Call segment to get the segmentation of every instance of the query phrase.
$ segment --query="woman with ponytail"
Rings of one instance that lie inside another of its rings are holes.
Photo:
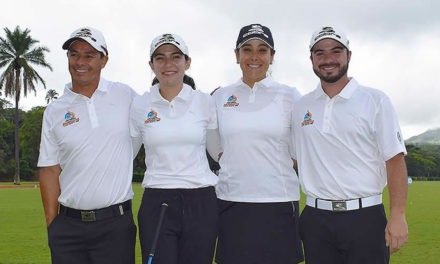
[[[156,76],[149,93],[136,97],[132,103],[130,127],[132,137],[144,144],[147,169],[141,186],[145,189],[138,215],[139,234],[142,252],[143,263],[146,263],[153,241],[158,224],[161,205],[165,202],[168,206],[160,233],[154,256],[154,264],[206,264],[212,262],[217,232],[217,202],[214,187],[217,182],[217,176],[210,171],[206,154],[206,132],[217,128],[216,110],[210,96],[195,89],[194,79],[184,74],[191,64],[187,46],[181,38],[174,34],[164,34],[155,38],[151,44],[149,64]]]

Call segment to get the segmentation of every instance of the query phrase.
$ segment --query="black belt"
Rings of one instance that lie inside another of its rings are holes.
[[[63,214],[69,217],[79,219],[84,222],[93,222],[110,218],[124,215],[126,212],[131,211],[131,199],[122,203],[109,206],[109,207],[93,210],[81,210],[70,208],[60,204],[59,210],[59,214]]]

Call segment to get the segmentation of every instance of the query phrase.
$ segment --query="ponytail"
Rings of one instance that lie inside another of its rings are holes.
[[[195,82],[193,78],[185,74],[183,78],[183,82],[188,85],[192,87],[193,90],[196,90],[196,87]]]
[[[183,83],[188,84],[186,85],[192,86],[190,87],[194,90],[196,90],[196,87],[195,82],[193,78],[185,74],[183,78]],[[160,82],[159,81],[156,76],[152,81],[152,85],[154,85]]]

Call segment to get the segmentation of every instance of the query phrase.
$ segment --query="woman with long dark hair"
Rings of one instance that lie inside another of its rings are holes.
[[[141,139],[145,148],[146,170],[142,185],[145,189],[138,215],[139,234],[143,259],[146,262],[153,243],[153,239],[157,228],[161,206],[164,202],[168,205],[154,256],[154,264],[206,264],[212,262],[217,232],[218,209],[214,186],[218,178],[210,171],[206,154],[206,130],[217,129],[217,123],[215,107],[210,96],[195,89],[194,79],[184,74],[191,62],[186,44],[177,34],[164,34],[155,38],[151,43],[149,64],[156,77],[149,92],[134,99],[131,109],[131,135],[137,139]]]

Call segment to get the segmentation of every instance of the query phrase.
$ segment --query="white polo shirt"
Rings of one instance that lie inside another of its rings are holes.
[[[299,200],[299,187],[298,178],[294,170],[290,152],[291,114],[294,103],[300,96],[296,89],[273,81],[269,76],[263,80],[256,83],[252,89],[240,80],[234,84],[219,89],[213,94],[218,114],[219,132],[223,154],[220,160],[219,182],[216,188],[217,196],[224,200],[242,202],[281,202]]]
[[[217,176],[210,171],[206,153],[206,137],[207,129],[217,129],[217,121],[215,107],[210,96],[197,90],[193,90],[190,86],[184,84],[180,93],[170,102],[163,98],[159,91],[159,84],[151,87],[150,94],[145,94],[134,99],[131,109],[131,118],[130,127],[132,137],[137,138],[141,137],[145,150],[145,162],[147,167],[142,184],[143,188],[162,188],[166,189],[177,188],[197,188],[213,186],[217,183]]]
[[[61,190],[61,194],[58,201],[65,206],[77,209],[87,210],[103,208],[131,199],[133,195],[131,184],[132,177],[133,157],[131,138],[129,132],[129,110],[131,102],[136,93],[126,85],[101,79],[98,86],[91,98],[73,92],[71,83],[67,84],[63,94],[60,98],[48,105],[44,113],[38,167],[53,166],[59,164],[62,170],[59,177]]]
[[[385,161],[400,153],[407,154],[395,111],[388,97],[381,91],[359,85],[355,79],[351,78],[349,82],[338,95],[330,98],[325,94],[320,84],[314,91],[302,97],[294,108],[293,121],[293,134],[297,156],[299,173],[302,189],[305,194],[314,198],[334,200],[341,200],[361,198],[380,194],[387,183],[387,177]]]

